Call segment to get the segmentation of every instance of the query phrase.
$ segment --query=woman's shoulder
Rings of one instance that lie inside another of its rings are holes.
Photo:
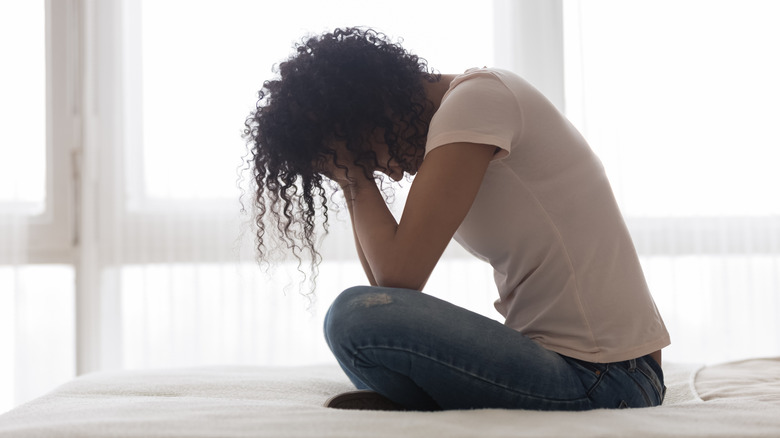
[[[484,83],[497,82],[502,84],[508,88],[519,86],[531,86],[527,81],[523,80],[521,76],[511,71],[499,68],[491,67],[477,67],[468,69],[454,78],[450,85],[450,90],[468,81],[475,81]]]
[[[480,68],[471,68],[453,78],[448,90],[444,95],[442,101],[443,106],[448,100],[453,101],[474,103],[482,101],[486,104],[500,102],[514,106],[520,106],[538,101],[541,94],[535,87],[514,72],[499,68],[484,67]]]
[[[471,68],[462,73],[455,76],[450,83],[448,89],[442,99],[442,106],[446,105],[450,101],[456,100],[460,101],[465,100],[469,102],[476,102],[482,100],[495,100],[503,98],[516,98],[517,94],[517,86],[515,82],[522,79],[514,73],[504,70],[484,67],[482,68]]]
[[[511,144],[519,135],[522,128],[522,115],[516,94],[503,80],[501,70],[483,68],[481,69],[471,69],[453,79],[429,125],[428,140],[426,147],[426,154],[435,148],[448,143],[461,142],[477,143],[494,145],[505,151],[501,156],[505,156],[511,148]]]

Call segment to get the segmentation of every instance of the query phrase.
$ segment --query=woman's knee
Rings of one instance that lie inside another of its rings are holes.
[[[338,296],[331,305],[325,319],[325,335],[329,343],[339,340],[343,340],[344,336],[349,336],[357,331],[364,330],[381,321],[382,307],[394,303],[393,291],[383,288],[368,286],[356,286],[347,289]]]

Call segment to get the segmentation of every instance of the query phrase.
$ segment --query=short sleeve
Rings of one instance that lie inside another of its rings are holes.
[[[522,114],[515,96],[499,77],[489,71],[478,70],[456,77],[444,97],[440,107],[430,122],[425,154],[442,145],[459,142],[479,143],[493,145],[501,149],[494,159],[500,159],[510,155],[512,146],[522,132]]]

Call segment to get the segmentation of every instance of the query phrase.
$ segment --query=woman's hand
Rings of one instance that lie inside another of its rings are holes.
[[[343,189],[349,185],[350,178],[354,178],[356,170],[354,166],[348,166],[339,161],[338,163],[330,156],[330,162],[321,162],[316,164],[315,168],[320,174],[337,183]]]
[[[344,189],[348,186],[356,184],[358,181],[366,179],[364,169],[360,166],[355,164],[354,154],[347,149],[345,145],[341,144],[320,158],[319,162],[315,164],[315,168],[319,173],[335,182]]]
[[[360,184],[371,178],[366,178],[366,169],[359,165],[355,164],[355,154],[346,148],[346,143],[339,142],[334,149],[329,150],[321,159],[315,168],[320,169],[320,173],[339,184],[343,188],[349,185]],[[375,155],[375,167],[368,172],[369,176],[376,172],[382,172],[396,182],[401,180],[405,173],[404,169],[391,157],[387,146],[381,135],[375,135],[369,142],[369,146]]]

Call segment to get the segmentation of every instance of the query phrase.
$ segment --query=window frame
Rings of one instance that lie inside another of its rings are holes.
[[[81,125],[79,106],[80,70],[80,40],[78,16],[74,11],[72,0],[61,1],[45,0],[45,63],[46,93],[45,154],[46,158],[44,210],[32,215],[28,204],[19,202],[0,202],[0,213],[5,217],[0,226],[9,226],[13,223],[21,223],[27,230],[25,254],[22,259],[25,263],[38,264],[54,263],[59,264],[72,264],[75,260],[75,246],[77,242],[74,178],[78,174],[79,140]],[[13,263],[11,259],[6,260],[1,257],[16,257],[0,252],[0,264]]]

